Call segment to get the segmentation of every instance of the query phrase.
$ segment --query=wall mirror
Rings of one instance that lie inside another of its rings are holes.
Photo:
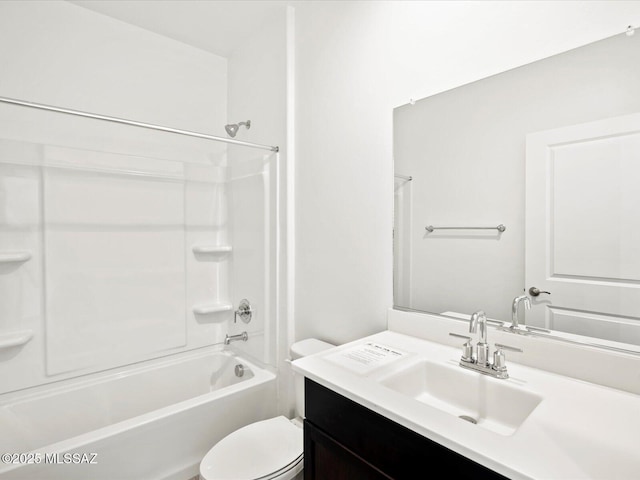
[[[519,323],[548,330],[553,337],[640,352],[640,36],[624,33],[420,100],[394,110],[395,211],[394,216],[394,304],[397,308],[441,314],[462,319],[481,309],[489,319],[512,324],[514,299],[525,294],[530,300],[530,310],[522,300],[517,316]]]

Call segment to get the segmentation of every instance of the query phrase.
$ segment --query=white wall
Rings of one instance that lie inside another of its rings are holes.
[[[391,250],[392,207],[391,120],[389,73],[385,51],[387,17],[384,4],[376,2],[303,2],[296,8],[296,93],[295,260],[295,303],[296,339],[315,337],[333,343],[341,343],[384,329],[386,308],[391,305],[392,265]]]
[[[253,122],[250,129],[241,128],[238,132],[236,139],[263,144],[285,146],[286,140],[286,8],[275,11],[265,18],[263,25],[248,38],[243,40],[228,58],[228,123],[235,123],[249,119]]]
[[[640,2],[329,2],[296,2],[296,226],[295,313],[297,338],[313,336],[340,343],[386,328],[386,308],[392,305],[392,109],[398,105],[542,58],[622,31],[628,24],[640,25]]]
[[[225,216],[215,186],[222,175],[209,163],[221,153],[201,142],[83,119],[0,104],[1,134],[0,195],[4,200],[0,216],[1,250],[31,250],[33,258],[25,264],[0,271],[3,298],[14,298],[0,309],[0,337],[29,328],[34,338],[23,347],[0,351],[0,391],[11,390],[208,344],[225,337],[219,322],[199,321],[192,312],[193,303],[226,297],[227,292],[219,284],[224,273],[210,263],[197,262],[190,250],[191,243],[220,243],[224,234],[217,228]],[[221,134],[226,120],[227,60],[62,1],[24,2],[0,1],[0,95],[185,129]],[[152,149],[151,158],[135,157],[118,140],[139,146],[138,156]],[[210,182],[199,191],[194,183]],[[117,295],[108,303],[110,290]],[[99,241],[90,240],[98,231]]]
[[[226,59],[63,1],[7,1],[0,2],[0,38],[1,42],[0,59],[4,74],[0,78],[0,95],[71,108],[221,135],[226,118]]]
[[[411,99],[416,100],[589,43],[621,32],[629,25],[640,26],[640,1],[565,1],[561,0],[523,1],[446,1],[392,1],[390,7],[392,53],[389,66],[393,73],[392,102],[394,106],[406,104]]]

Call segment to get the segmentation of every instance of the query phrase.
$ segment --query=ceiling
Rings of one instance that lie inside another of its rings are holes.
[[[184,43],[227,58],[240,41],[248,36],[280,9],[286,8],[288,1],[256,0],[68,0],[69,2]]]

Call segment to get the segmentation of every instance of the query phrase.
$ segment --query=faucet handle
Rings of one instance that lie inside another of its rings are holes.
[[[493,369],[506,375],[506,358],[503,350],[507,350],[517,352],[523,352],[523,350],[519,348],[513,347],[507,345],[495,343],[496,351],[495,349],[493,356],[493,363],[492,367]]]
[[[461,360],[465,362],[473,363],[474,359],[474,348],[471,342],[471,337],[450,332],[449,335],[452,336],[465,339],[466,341],[462,347],[462,353]]]
[[[519,348],[506,345],[497,343],[495,343],[495,345],[496,349],[500,350],[504,349],[505,350],[522,353],[524,351],[523,350]]]
[[[244,323],[248,323],[251,321],[253,312],[250,302],[246,299],[242,299],[237,310],[234,313],[234,323],[236,323],[239,316]]]
[[[459,334],[451,332],[448,334],[451,336],[465,339],[469,341],[471,340],[471,337],[464,335]]]

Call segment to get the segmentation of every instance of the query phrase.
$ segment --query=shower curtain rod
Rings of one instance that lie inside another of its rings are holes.
[[[69,109],[4,97],[0,97],[0,102],[66,114],[96,119],[116,123],[140,127],[143,128],[210,140],[277,152],[279,151],[279,147],[258,144],[247,142],[206,134],[156,125],[152,124],[108,116]]]

